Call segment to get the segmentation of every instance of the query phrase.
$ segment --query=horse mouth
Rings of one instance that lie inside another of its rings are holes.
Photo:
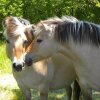
[[[13,63],[13,70],[17,72],[18,72],[23,70],[23,66],[25,65],[18,64],[20,65],[16,65],[16,63]]]
[[[13,68],[15,72],[19,72],[22,71],[22,68],[15,68],[17,69]]]

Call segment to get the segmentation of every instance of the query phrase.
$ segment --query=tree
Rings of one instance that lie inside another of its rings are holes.
[[[43,20],[49,17],[57,16],[59,17],[65,15],[70,15],[74,16],[79,19],[81,20],[85,20],[97,23],[100,23],[100,5],[99,0],[0,0],[0,21],[1,23],[4,17],[12,15],[13,16],[17,16],[25,18],[31,21],[31,23],[36,23],[41,20]],[[0,23],[0,30],[2,30],[2,26]]]

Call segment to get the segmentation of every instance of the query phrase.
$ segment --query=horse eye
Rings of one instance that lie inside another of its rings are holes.
[[[6,40],[7,43],[10,43],[9,40]]]
[[[37,39],[37,43],[40,43],[44,40],[41,39]]]

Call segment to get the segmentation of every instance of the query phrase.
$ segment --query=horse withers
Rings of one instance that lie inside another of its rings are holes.
[[[12,69],[13,75],[17,82],[19,87],[22,91],[26,100],[31,100],[31,95],[30,88],[39,90],[40,94],[41,100],[47,100],[48,96],[48,91],[50,90],[62,88],[65,88],[68,95],[68,100],[71,100],[71,95],[72,91],[71,88],[71,84],[76,78],[76,73],[71,64],[65,56],[59,53],[58,53],[51,57],[47,59],[42,60],[36,63],[32,63],[29,59],[26,66],[25,61],[25,56],[30,50],[31,49],[35,51],[37,50],[37,48],[29,47],[30,44],[33,44],[34,36],[33,35],[33,28],[29,29],[30,25],[30,24],[28,21],[21,18],[10,16],[12,17],[8,17],[4,20],[3,24],[5,31],[4,30],[4,35],[6,38],[7,42],[6,46],[7,56],[11,59],[12,63]],[[74,98],[74,100],[78,100],[80,98],[75,98],[80,96],[77,95],[77,92],[75,92],[76,94]],[[62,60],[64,61],[61,61]],[[29,66],[31,67],[28,67]]]

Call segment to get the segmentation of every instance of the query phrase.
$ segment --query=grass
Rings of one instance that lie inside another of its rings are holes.
[[[13,77],[11,70],[11,64],[10,60],[6,57],[5,46],[5,42],[0,42],[0,100],[23,100],[23,97],[21,92],[17,85],[17,84],[14,78]],[[66,100],[66,93],[64,89],[60,90],[58,90],[49,92],[49,100]],[[39,92],[34,90],[32,90],[32,100],[40,100],[39,97]],[[94,92],[93,99],[94,100],[100,100],[100,94],[98,92]]]
[[[17,84],[12,75],[11,66],[11,61],[7,58],[6,53],[5,46],[5,42],[0,41],[0,100],[7,100],[5,99],[10,100],[22,100],[22,99],[18,97],[22,97],[22,94],[17,85]]]
[[[0,100],[7,100],[5,99],[10,100],[22,100],[18,98],[20,95],[20,98],[22,94],[21,93],[18,87],[16,82],[13,77],[11,73],[11,63],[9,59],[7,58],[6,53],[5,46],[5,42],[1,42],[0,40]]]
[[[0,75],[8,73],[11,73],[11,63],[9,59],[8,59],[6,55],[5,44],[4,46],[5,43],[4,42],[0,42]]]

